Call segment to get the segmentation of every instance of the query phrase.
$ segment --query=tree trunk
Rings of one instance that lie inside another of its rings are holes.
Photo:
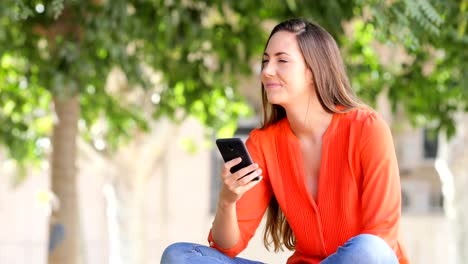
[[[75,97],[63,99],[59,98],[54,98],[55,113],[57,118],[53,128],[52,145],[51,176],[51,189],[57,199],[57,205],[53,210],[49,222],[49,233],[48,264],[75,264],[82,263],[80,219],[78,203],[76,157],[77,147],[76,143],[77,137],[77,126],[80,113],[79,99],[76,95]]]
[[[468,194],[466,190],[468,183],[468,114],[460,114],[457,118],[457,133],[449,142],[442,137],[438,158],[436,162],[436,168],[441,178],[444,200],[444,208],[451,225],[454,252],[449,252],[455,255],[455,264],[460,264],[465,263],[468,258],[468,201]]]

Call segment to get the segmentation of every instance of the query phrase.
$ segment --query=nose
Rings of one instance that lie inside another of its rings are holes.
[[[267,62],[263,64],[262,73],[262,75],[266,77],[273,76],[275,75],[275,71],[274,66],[272,63],[268,62]]]

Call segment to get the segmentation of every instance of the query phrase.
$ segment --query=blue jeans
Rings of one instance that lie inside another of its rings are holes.
[[[363,234],[352,238],[343,245],[339,247],[335,253],[329,256],[320,263],[323,264],[338,264],[342,263],[351,264],[398,264],[398,259],[393,251],[384,240],[376,236],[368,234]],[[258,264],[262,262],[259,262],[241,258],[231,258],[213,248],[201,245],[189,243],[176,243],[169,246],[163,253],[161,261],[162,264],[196,264],[200,263],[207,264]]]

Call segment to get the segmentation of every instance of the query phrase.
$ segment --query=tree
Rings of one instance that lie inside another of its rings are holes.
[[[54,211],[50,219],[49,242],[49,263],[79,263],[81,258],[79,246],[80,230],[75,178],[76,141],[80,122],[82,135],[102,152],[112,152],[124,138],[129,137],[135,129],[147,130],[146,121],[152,116],[144,116],[141,108],[142,102],[127,100],[105,89],[105,81],[111,69],[117,68],[125,73],[130,86],[121,88],[130,91],[139,90],[150,95],[153,105],[152,114],[155,118],[166,115],[180,121],[190,113],[215,130],[232,125],[236,117],[249,111],[231,88],[233,83],[229,76],[244,69],[231,66],[241,60],[240,56],[233,56],[232,64],[204,61],[213,57],[212,46],[222,51],[221,58],[237,53],[237,47],[234,43],[241,33],[225,36],[228,28],[221,26],[216,30],[201,25],[201,7],[159,3],[116,1],[109,2],[99,1],[50,1],[46,3],[23,1],[1,1],[1,32],[0,37],[2,69],[1,100],[3,106],[1,118],[3,124],[1,142],[7,146],[10,156],[22,164],[36,159],[45,152],[41,144],[52,129],[51,180],[52,190],[60,202],[60,207]],[[104,123],[107,128],[97,137],[92,135],[92,127]],[[161,81],[154,80],[164,70]],[[197,18],[197,27],[191,27]],[[51,102],[55,108],[48,108]]]
[[[245,0],[233,1],[153,1],[97,0],[87,1],[65,0],[35,1],[21,0],[8,0],[0,2],[0,106],[0,142],[7,147],[9,155],[23,166],[46,154],[47,138],[52,137],[51,172],[52,190],[60,201],[60,208],[51,215],[49,257],[49,263],[78,263],[80,258],[78,210],[76,203],[75,169],[76,141],[79,134],[104,155],[112,156],[121,144],[134,135],[134,131],[149,131],[148,120],[165,116],[179,122],[189,115],[195,116],[208,127],[208,133],[219,132],[232,133],[235,128],[236,118],[250,112],[235,89],[237,76],[252,73],[252,61],[259,61],[267,33],[264,29],[265,21],[278,20],[294,16],[311,18],[327,28],[343,46],[353,84],[361,95],[371,103],[379,92],[386,86],[395,109],[400,106],[420,125],[435,123],[435,128],[453,134],[453,111],[466,107],[466,66],[462,62],[467,60],[462,48],[466,43],[466,2],[421,0],[381,1],[364,0],[346,1],[334,0],[309,2],[302,0],[270,1],[266,3]],[[383,65],[371,44],[378,41],[401,48],[413,59],[405,65]],[[105,86],[110,71],[122,72],[127,80],[115,86]],[[345,33],[343,23],[353,21],[355,29],[352,42]],[[428,74],[423,71],[424,65],[432,63],[436,65]],[[432,61],[439,50],[445,55]],[[426,105],[438,105],[437,111]]]
[[[463,141],[466,145],[466,113],[468,109],[468,69],[467,65],[468,55],[465,50],[468,43],[468,36],[466,32],[468,20],[468,0],[456,1],[411,1],[394,2],[406,13],[400,12],[396,9],[390,10],[384,9],[374,15],[378,25],[390,25],[385,27],[394,37],[391,41],[403,44],[405,52],[410,55],[410,60],[403,64],[390,68],[392,74],[386,78],[389,97],[395,111],[402,107],[414,126],[424,126],[432,129],[435,135],[440,134],[440,147],[438,151],[435,167],[440,175],[444,200],[444,208],[451,225],[454,240],[455,252],[455,263],[464,263],[468,256],[468,228],[466,224],[468,217],[465,209],[468,205],[468,196],[464,190],[468,182],[466,162],[468,155],[463,149]],[[388,24],[392,19],[400,19],[404,27]],[[425,14],[431,23],[422,22],[420,18]],[[418,21],[415,27],[411,26],[411,20]],[[415,11],[419,6],[421,11]],[[402,7],[405,2],[407,7]]]

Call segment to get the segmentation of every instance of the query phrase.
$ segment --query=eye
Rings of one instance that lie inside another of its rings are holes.
[[[262,62],[262,64],[264,64],[270,61],[267,59],[263,59]]]
[[[287,63],[289,61],[284,59],[279,59],[279,62],[283,63]]]

